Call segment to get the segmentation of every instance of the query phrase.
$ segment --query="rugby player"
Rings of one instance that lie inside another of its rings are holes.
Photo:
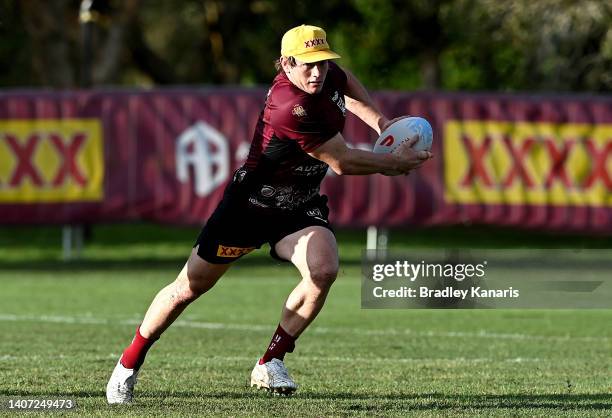
[[[301,280],[289,295],[282,309],[280,321],[267,349],[256,362],[251,374],[251,385],[289,395],[298,388],[283,363],[285,354],[294,350],[296,340],[319,313],[338,272],[338,255],[335,237],[328,220],[327,197],[320,195],[320,185],[329,168],[339,175],[364,175],[378,173],[385,175],[400,175],[408,173],[433,156],[427,151],[415,151],[411,148],[415,141],[404,143],[394,154],[378,154],[348,147],[342,135],[347,110],[353,113],[378,133],[395,120],[388,120],[374,104],[366,90],[353,74],[334,63],[340,56],[331,50],[324,30],[314,26],[303,25],[286,31],[281,41],[281,55],[276,64],[278,72],[267,95],[265,106],[258,119],[247,161],[235,173],[220,203],[199,234],[188,260],[176,280],[157,293],[131,343],[122,354],[108,382],[106,395],[109,404],[131,402],[137,377],[148,350],[188,305],[210,289],[235,261],[266,243],[271,244],[271,257],[293,263],[301,275]]]

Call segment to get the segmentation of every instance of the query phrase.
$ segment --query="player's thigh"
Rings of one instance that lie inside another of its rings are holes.
[[[187,282],[190,288],[197,293],[202,293],[212,288],[219,279],[229,268],[231,264],[217,264],[211,263],[205,260],[198,255],[198,248],[197,246],[193,248],[190,256],[179,276],[179,280],[183,280]]]
[[[320,226],[310,226],[293,233],[283,238],[275,244],[275,251],[280,258],[291,261],[298,269],[304,277],[309,277],[315,280],[333,281],[338,272],[338,254],[336,238],[330,229]]]

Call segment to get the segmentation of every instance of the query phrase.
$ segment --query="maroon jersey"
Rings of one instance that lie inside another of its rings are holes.
[[[348,76],[335,64],[329,61],[329,69],[321,92],[317,94],[308,94],[292,84],[283,71],[277,75],[268,93],[265,106],[259,117],[247,161],[237,173],[236,181],[246,180],[249,203],[254,206],[268,208],[294,209],[318,195],[321,183],[328,169],[327,164],[308,155],[312,151],[343,130],[345,119],[344,93]]]

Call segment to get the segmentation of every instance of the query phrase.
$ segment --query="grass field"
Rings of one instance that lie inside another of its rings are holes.
[[[610,416],[612,409],[612,311],[472,310],[360,310],[360,253],[365,241],[364,233],[340,233],[341,272],[325,308],[313,326],[299,339],[295,353],[287,355],[286,364],[301,388],[293,398],[274,397],[246,387],[251,367],[265,348],[278,321],[282,302],[298,278],[291,265],[275,263],[262,250],[235,265],[213,290],[194,303],[152,349],[141,373],[133,406],[108,407],[103,394],[109,374],[154,294],[175,276],[197,231],[141,226],[120,227],[96,227],[81,261],[61,263],[58,228],[30,229],[0,228],[0,398],[13,398],[73,398],[79,404],[70,416],[348,416],[408,416]],[[560,237],[475,229],[471,234],[445,229],[392,236],[391,246],[398,248],[445,245],[522,246],[527,242],[534,246],[610,248],[610,238]]]

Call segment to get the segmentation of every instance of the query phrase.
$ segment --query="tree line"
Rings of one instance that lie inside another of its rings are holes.
[[[324,2],[269,0],[89,0],[24,0],[20,1],[0,0],[0,87],[32,87],[71,88],[114,85],[127,86],[181,85],[268,85],[275,73],[273,62],[279,55],[281,37],[285,30],[303,23],[318,25],[326,29],[330,44],[342,57],[340,63],[350,69],[371,89],[413,90],[610,92],[612,88],[612,3],[608,0],[328,0]]]

